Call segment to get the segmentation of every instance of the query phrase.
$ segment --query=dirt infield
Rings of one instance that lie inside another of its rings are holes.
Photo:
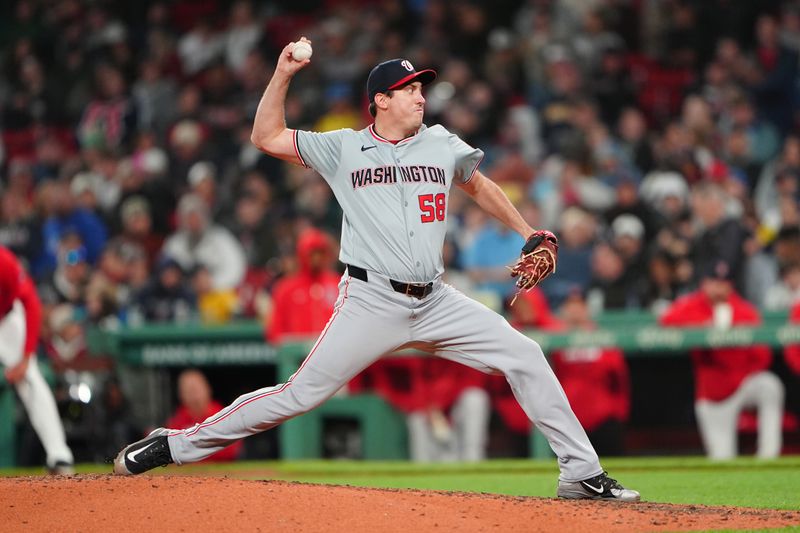
[[[800,512],[648,503],[626,504],[607,502],[573,502],[539,498],[407,490],[368,489],[345,486],[331,486],[274,481],[247,481],[223,478],[152,476],[121,478],[103,474],[72,477],[21,477],[0,479],[0,531],[146,532],[163,531],[262,531],[389,532],[418,533],[452,531],[477,532],[592,531],[683,531],[717,529],[755,529],[800,524]]]

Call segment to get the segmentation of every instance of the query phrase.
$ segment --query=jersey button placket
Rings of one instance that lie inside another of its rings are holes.
[[[414,235],[414,231],[409,229],[410,221],[413,220],[413,216],[409,218],[410,212],[404,209],[403,211],[405,214],[404,220],[407,230],[409,250],[412,260],[414,259],[414,249],[411,243],[411,239]],[[393,157],[395,165],[398,170],[398,175],[400,172],[401,160],[398,156],[398,152],[404,147],[395,144],[393,152]],[[409,202],[407,199],[408,192],[404,186],[401,191],[403,202],[403,206],[407,208],[409,206]],[[421,262],[419,261],[415,261],[415,266],[420,268]]]

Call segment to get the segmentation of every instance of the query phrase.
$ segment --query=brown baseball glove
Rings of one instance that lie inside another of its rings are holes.
[[[557,238],[552,232],[545,230],[540,230],[533,233],[528,239],[522,249],[520,257],[514,265],[510,267],[512,277],[517,278],[516,285],[518,289],[511,303],[513,305],[518,295],[523,291],[529,291],[548,276],[556,271],[557,262],[558,244]]]

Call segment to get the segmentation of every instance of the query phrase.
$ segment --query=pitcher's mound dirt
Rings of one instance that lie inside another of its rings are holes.
[[[392,532],[415,533],[457,531],[461,532],[606,531],[628,532],[766,528],[800,524],[800,512],[645,503],[579,502],[538,498],[406,490],[388,490],[269,481],[247,481],[223,478],[152,476],[121,478],[108,475],[91,475],[71,477],[33,477],[0,479],[0,531],[144,532],[171,531],[247,531]]]

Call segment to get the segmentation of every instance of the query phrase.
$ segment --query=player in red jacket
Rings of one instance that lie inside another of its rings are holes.
[[[758,410],[758,434],[757,455],[762,458],[773,458],[779,456],[781,448],[784,386],[776,375],[768,371],[772,359],[769,347],[765,346],[735,347],[696,349],[691,351],[695,380],[695,413],[707,455],[713,459],[730,459],[737,455],[737,422],[743,409],[754,408]],[[734,291],[726,263],[720,262],[715,265],[714,269],[703,276],[699,290],[676,300],[659,320],[663,326],[690,327],[714,327],[724,331],[739,326],[751,327],[759,325],[761,320],[757,309]]]
[[[211,387],[203,374],[197,370],[190,369],[182,372],[178,379],[178,391],[180,404],[173,416],[168,420],[165,427],[177,429],[190,428],[200,423],[221,410],[223,406],[212,398]],[[237,459],[243,446],[242,441],[237,441],[208,458],[207,461],[233,461]]]
[[[13,254],[4,247],[0,247],[0,363],[4,368],[5,379],[15,387],[34,429],[39,437],[46,452],[48,469],[53,473],[64,474],[72,473],[73,456],[66,443],[64,431],[53,396],[38,367],[35,355],[41,323],[41,306],[33,284]]]
[[[350,392],[374,392],[406,415],[411,459],[418,462],[435,462],[452,461],[473,462],[485,459],[491,408],[489,395],[486,389],[487,376],[476,370],[442,358],[409,356],[383,359],[377,361],[350,382]]]
[[[553,314],[541,288],[537,287],[532,290],[520,293],[514,305],[509,308],[509,321],[513,327],[520,330],[531,329],[536,329],[552,333],[560,332],[566,329],[566,325]],[[531,421],[516,399],[507,381],[504,376],[491,375],[487,377],[488,387],[490,394],[493,408],[498,414],[507,428],[514,433],[528,435],[531,428]]]
[[[588,435],[595,449],[602,455],[622,455],[624,451],[624,426],[630,415],[630,388],[628,368],[622,352],[617,348],[577,347],[554,351],[551,355],[551,365],[565,392],[572,408]],[[562,306],[560,316],[571,330],[590,330],[596,328],[585,300],[579,292],[569,296]]]
[[[277,343],[292,335],[302,336],[317,335],[322,331],[331,316],[338,293],[338,286],[341,276],[332,269],[330,265],[334,257],[330,240],[327,235],[315,229],[308,229],[300,235],[297,245],[297,258],[299,265],[299,271],[280,280],[273,289],[273,310],[267,324],[266,335],[269,342]]]

